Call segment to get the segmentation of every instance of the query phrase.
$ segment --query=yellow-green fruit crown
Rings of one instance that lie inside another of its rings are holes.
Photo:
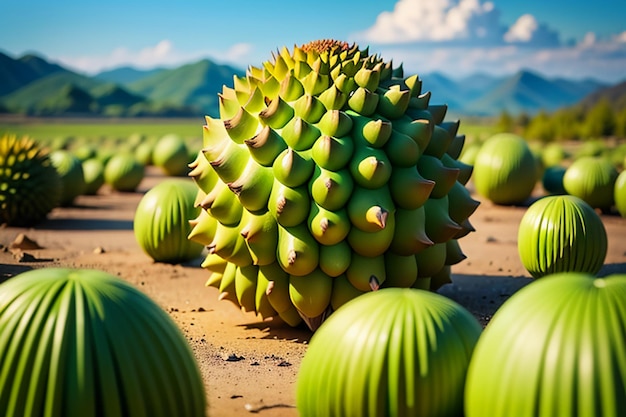
[[[203,266],[212,272],[207,284],[219,288],[220,297],[265,317],[278,316],[292,326],[304,321],[312,330],[345,302],[365,292],[386,287],[411,287],[434,289],[450,281],[450,265],[465,259],[456,240],[474,230],[468,219],[478,205],[464,188],[473,168],[458,161],[465,139],[458,133],[459,121],[444,121],[448,106],[430,104],[431,93],[422,91],[422,80],[416,75],[405,77],[403,68],[346,42],[327,39],[275,51],[271,60],[248,68],[245,76],[233,78],[233,86],[225,86],[219,95],[220,119],[207,117],[203,132],[203,146],[190,168],[199,189],[197,202],[204,210],[189,238],[206,243],[210,253]]]
[[[0,222],[12,226],[30,226],[43,220],[52,209],[58,206],[61,187],[59,175],[49,159],[48,152],[33,139],[26,137],[19,138],[15,135],[5,134],[0,139]]]

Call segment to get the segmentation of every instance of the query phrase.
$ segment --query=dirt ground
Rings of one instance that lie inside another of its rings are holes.
[[[209,273],[199,266],[202,259],[183,265],[155,263],[140,249],[135,240],[132,227],[134,211],[144,192],[164,177],[158,171],[150,170],[136,193],[113,192],[105,186],[97,196],[80,196],[72,207],[55,209],[46,221],[34,228],[0,228],[0,282],[32,268],[63,267],[99,269],[121,277],[138,287],[164,308],[181,328],[194,352],[203,375],[207,394],[209,416],[215,417],[257,414],[269,417],[289,417],[298,415],[295,405],[295,385],[299,366],[312,334],[306,327],[292,328],[277,320],[262,321],[251,313],[244,313],[227,301],[218,301],[217,289],[204,286]],[[467,259],[453,267],[453,283],[444,286],[438,291],[468,308],[484,325],[504,301],[516,291],[532,281],[518,258],[516,242],[517,228],[526,207],[497,207],[475,195],[482,203],[470,220],[477,230],[459,241]],[[626,220],[614,215],[602,215],[609,239],[609,248],[604,267],[599,274],[626,273]],[[22,232],[42,248],[10,251],[8,246]]]

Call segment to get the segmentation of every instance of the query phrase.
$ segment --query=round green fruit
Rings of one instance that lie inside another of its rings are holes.
[[[86,187],[82,165],[82,161],[77,157],[68,151],[64,150],[55,150],[50,153],[50,158],[58,173],[61,179],[62,187],[60,199],[61,206],[70,206],[78,196],[83,194]]]
[[[158,262],[176,263],[192,260],[200,255],[204,246],[188,239],[192,228],[189,222],[199,216],[201,208],[194,206],[197,189],[193,181],[182,179],[166,179],[152,188],[143,196],[136,209],[133,226],[135,237],[140,247],[151,257]]]
[[[104,171],[105,167],[103,162],[96,158],[90,158],[82,162],[82,165],[85,183],[85,189],[84,194],[89,195],[95,195],[98,191],[105,181],[104,176]]]
[[[578,197],[567,195],[543,197],[532,204],[521,219],[518,230],[518,252],[523,265],[533,277],[538,278],[542,276],[558,272],[584,272],[594,274],[598,272],[603,265],[606,256],[608,243],[606,231],[599,215],[584,201]]]
[[[5,417],[40,416],[58,417],[159,416],[206,416],[206,401],[202,378],[191,349],[177,326],[164,310],[144,294],[121,279],[97,270],[42,268],[20,274],[0,284],[0,408]]]
[[[483,329],[474,317],[460,305],[442,295],[422,290],[403,288],[389,288],[364,294],[343,305],[320,326],[312,338],[299,370],[296,391],[296,405],[302,417],[319,416],[400,417],[423,416],[458,416],[462,414],[465,377],[473,349]]]
[[[163,170],[166,175],[175,176],[179,176],[186,175],[189,171],[188,165],[191,161],[189,155],[185,142],[179,135],[173,134],[168,134],[159,139],[154,146],[152,152],[152,163]]]
[[[104,175],[105,183],[111,186],[112,189],[124,192],[131,192],[136,190],[143,179],[145,175],[145,167],[135,159],[134,155],[130,153],[120,153],[111,157],[105,165]]]
[[[468,369],[465,393],[465,417],[539,417],[572,416],[586,417],[626,415],[626,298],[626,275],[614,275],[602,278],[582,273],[563,273],[547,276],[530,284],[511,296],[495,314],[477,343]]]
[[[619,174],[619,175],[615,183],[614,192],[614,196],[615,206],[618,212],[621,216],[626,218],[626,169]]]
[[[476,155],[473,176],[475,186],[478,193],[496,204],[507,205],[520,204],[529,198],[535,186],[537,178],[537,162],[527,143],[522,137],[509,133],[501,133],[493,136],[485,141]]]
[[[563,179],[567,168],[559,165],[552,165],[545,169],[542,175],[542,185],[545,191],[550,194],[555,195],[561,195],[566,193],[563,183]]]
[[[551,167],[560,165],[568,156],[568,154],[560,143],[552,143],[544,147],[540,154],[541,156],[541,161],[543,165],[546,169]]]
[[[568,168],[563,179],[563,184],[567,193],[578,197],[584,200],[593,207],[606,210],[612,206],[614,201],[614,187],[618,174],[617,170],[609,160],[597,157],[586,156],[575,160]]]

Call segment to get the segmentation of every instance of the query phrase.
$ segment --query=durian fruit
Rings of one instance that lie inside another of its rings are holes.
[[[48,150],[42,147],[33,139],[25,136],[21,137],[11,134],[4,134],[0,139],[0,222],[12,226],[31,226],[45,219],[49,212],[60,204],[61,188],[61,178],[50,160]]]
[[[458,161],[466,137],[458,133],[459,121],[444,121],[448,106],[430,104],[431,93],[422,91],[422,80],[416,75],[405,77],[401,68],[357,46],[334,40],[320,40],[292,49],[282,48],[259,67],[250,66],[245,76],[234,76],[232,87],[225,86],[219,95],[220,119],[207,117],[203,132],[203,147],[190,167],[199,189],[196,204],[204,209],[189,237],[208,246],[209,254],[202,265],[212,273],[207,284],[219,288],[220,297],[265,317],[278,315],[291,326],[304,321],[313,331],[336,309],[359,294],[385,287],[413,287],[433,290],[450,281],[450,266],[466,258],[456,241],[474,230],[468,218],[478,206],[465,187],[474,167]]]

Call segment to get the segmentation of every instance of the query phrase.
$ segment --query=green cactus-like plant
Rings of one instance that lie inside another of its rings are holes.
[[[5,134],[0,139],[0,222],[12,226],[31,226],[45,219],[52,210],[60,204],[61,189],[62,185],[60,177],[50,159],[48,151],[31,138],[27,137],[20,138],[15,135]]]

